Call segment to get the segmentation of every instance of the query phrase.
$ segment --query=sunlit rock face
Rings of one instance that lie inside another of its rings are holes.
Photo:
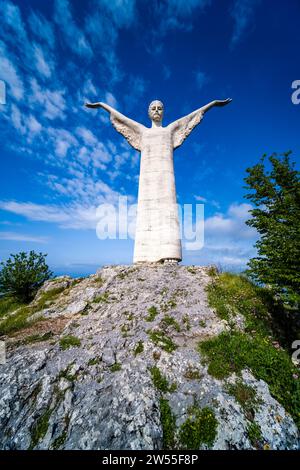
[[[189,419],[190,409],[196,404],[200,411],[208,407],[215,418],[215,433],[210,444],[199,444],[199,448],[228,449],[252,449],[256,447],[249,439],[249,416],[233,396],[228,393],[228,384],[241,380],[256,391],[257,404],[250,419],[260,427],[262,444],[271,449],[299,449],[299,435],[293,419],[270,394],[268,386],[264,381],[255,379],[250,371],[244,370],[240,379],[234,373],[225,380],[216,380],[208,371],[208,366],[198,348],[199,342],[216,336],[225,331],[231,331],[232,325],[221,319],[208,306],[205,288],[211,280],[207,268],[159,264],[144,264],[132,266],[108,266],[101,269],[97,274],[84,279],[59,278],[47,282],[31,305],[40,304],[46,291],[48,300],[41,311],[34,313],[35,320],[19,331],[2,338],[6,341],[7,363],[0,366],[0,449],[161,449],[169,445],[175,449],[183,449],[180,430]],[[173,441],[166,444],[166,431],[163,424],[167,405],[174,418],[172,427]],[[236,328],[243,329],[243,322],[238,321]],[[54,297],[48,299],[52,288]]]

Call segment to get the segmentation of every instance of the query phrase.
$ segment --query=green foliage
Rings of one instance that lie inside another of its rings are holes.
[[[5,297],[0,297],[0,318],[14,311],[21,306],[22,306],[22,303],[21,303],[12,297],[10,296],[3,296]]]
[[[10,315],[2,321],[0,323],[0,336],[9,334],[24,328],[30,326],[29,318],[32,313],[31,309],[27,306],[23,306],[18,309],[17,312]]]
[[[78,374],[78,370],[77,372],[72,371],[72,370],[74,363],[75,362],[71,362],[65,369],[61,370],[58,376],[58,379],[62,379],[61,378],[68,380],[70,382],[74,382],[77,378]]]
[[[154,306],[150,306],[152,307],[148,308],[148,315],[145,319],[145,321],[150,322],[154,321],[154,320],[158,314],[157,308]]]
[[[212,265],[210,267],[209,265],[207,272],[210,277],[214,277],[218,275],[219,271],[217,267],[218,266]]]
[[[160,407],[161,421],[163,433],[163,449],[174,449],[175,443],[176,421],[175,417],[172,412],[169,403],[167,399],[160,398]]]
[[[42,310],[52,304],[53,304],[58,295],[65,289],[62,287],[58,288],[54,288],[47,292],[43,292],[37,301],[34,305],[22,305],[14,312],[2,321],[0,321],[0,335],[7,335],[13,333],[31,325],[38,320],[31,320],[30,318],[33,314],[38,312]],[[11,310],[15,310],[14,308]]]
[[[262,437],[261,430],[260,426],[255,422],[252,422],[248,425],[247,430],[247,434],[250,441],[253,446],[257,448],[262,446],[261,445]]]
[[[300,300],[300,185],[299,172],[295,170],[295,165],[289,159],[290,151],[278,157],[275,153],[268,158],[272,170],[267,171],[265,163],[266,155],[263,156],[259,163],[247,170],[248,175],[245,179],[247,190],[254,191],[244,196],[254,204],[255,208],[251,211],[252,217],[246,223],[257,230],[261,237],[256,244],[258,256],[250,260],[248,274],[257,282],[267,285],[275,295],[291,306],[298,308]]]
[[[185,422],[181,425],[179,434],[180,442],[183,448],[192,450],[196,450],[200,448],[200,445],[205,444],[211,447],[213,444],[216,437],[218,424],[212,409],[205,407],[202,409],[196,406],[193,406],[188,410],[189,416]]]
[[[177,389],[177,385],[174,383],[170,386],[168,381],[165,376],[161,373],[160,369],[156,366],[150,367],[150,371],[153,383],[155,387],[159,390],[164,393],[171,392],[171,393],[175,391]]]
[[[170,353],[177,349],[177,345],[173,342],[171,338],[166,335],[163,331],[157,330],[148,330],[148,334],[151,340],[154,344],[158,346],[165,351]]]
[[[121,364],[116,362],[116,363],[111,366],[110,367],[111,372],[115,372],[120,371],[122,367]]]
[[[143,342],[141,341],[139,341],[134,351],[134,355],[136,356],[144,351],[144,349]]]
[[[233,395],[244,411],[247,418],[253,420],[256,409],[259,403],[256,394],[256,390],[250,386],[245,384],[240,378],[233,384],[228,384],[226,387],[226,391],[231,395]]]
[[[101,361],[102,360],[98,357],[95,357],[91,359],[88,362],[88,366],[91,366],[99,364]]]
[[[76,337],[71,335],[68,335],[60,339],[60,346],[62,350],[65,350],[72,347],[80,347],[81,343],[80,339]]]
[[[267,338],[263,338],[259,336],[251,337],[243,332],[223,332],[217,337],[203,342],[199,344],[199,351],[206,356],[209,364],[208,368],[208,372],[216,378],[221,379],[227,377],[234,372],[239,374],[243,368],[249,368],[257,379],[264,380],[269,386],[270,392],[274,398],[280,402],[283,406],[293,417],[296,423],[300,426],[300,380],[298,377],[297,370],[293,364],[289,356],[285,351],[276,349]]]
[[[32,251],[28,252],[30,253],[22,252],[15,255],[11,255],[7,261],[1,263],[0,280],[0,294],[10,296],[21,302],[26,303],[33,299],[37,291],[43,284],[47,280],[51,277],[52,273],[49,269],[45,261],[46,255]]]
[[[168,326],[172,327],[178,332],[180,332],[180,327],[177,321],[172,317],[168,315],[165,315],[161,321],[160,324],[163,329],[168,327]]]
[[[47,411],[36,420],[31,429],[31,443],[29,449],[34,449],[39,442],[39,441],[43,439],[47,432],[49,425],[49,421],[53,410],[52,409],[48,409]]]
[[[53,337],[53,333],[50,331],[43,334],[34,334],[26,337],[22,342],[22,344],[31,344],[33,343],[47,341]]]
[[[270,300],[268,303],[268,294],[265,289],[259,287],[254,284],[244,276],[225,272],[216,277],[206,288],[209,306],[215,309],[218,316],[222,319],[229,321],[238,313],[242,314],[245,318],[246,322],[245,327],[247,332],[254,329],[265,335],[270,334],[270,327],[268,326],[270,305]]]
[[[55,450],[60,448],[61,447],[62,447],[66,440],[67,436],[67,431],[63,431],[61,435],[56,438],[53,443],[52,448]]]
[[[102,303],[107,303],[109,302],[108,298],[109,300],[109,292],[106,292],[101,295],[100,295],[93,300],[94,303],[99,303],[104,302]]]

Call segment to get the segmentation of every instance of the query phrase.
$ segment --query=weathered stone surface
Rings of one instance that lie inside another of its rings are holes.
[[[221,321],[207,305],[205,287],[210,280],[206,268],[189,268],[182,266],[145,265],[141,266],[107,266],[92,276],[66,288],[51,307],[53,316],[42,324],[62,321],[63,329],[48,340],[25,345],[11,338],[8,344],[8,363],[0,367],[0,449],[162,449],[163,437],[159,403],[160,392],[154,387],[149,369],[155,365],[168,380],[169,384],[176,384],[176,391],[164,393],[176,418],[177,429],[188,418],[188,407],[196,403],[201,407],[208,406],[214,410],[218,422],[217,435],[212,449],[253,449],[247,434],[247,417],[235,398],[227,393],[225,383],[210,376],[197,350],[197,344],[202,339],[215,336],[229,327],[225,321]],[[256,390],[259,401],[254,418],[261,428],[263,443],[271,449],[299,449],[299,434],[291,417],[270,394],[266,383],[255,379],[249,370],[243,372],[243,381]],[[173,352],[167,352],[151,341],[149,330],[162,331],[178,346]],[[60,339],[73,336],[81,341],[79,346],[62,349]],[[163,324],[166,315],[174,319],[180,328]],[[198,371],[194,378],[188,378],[188,370]],[[228,381],[235,382],[237,378],[233,374]],[[143,346],[142,351],[136,353],[139,343]],[[39,322],[35,326],[38,333]],[[51,314],[44,312],[46,318]]]

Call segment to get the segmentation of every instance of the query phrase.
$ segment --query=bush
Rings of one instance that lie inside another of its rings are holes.
[[[240,374],[242,370],[248,368],[258,380],[263,380],[268,384],[271,395],[290,413],[298,426],[300,425],[300,382],[297,369],[293,364],[288,354],[283,350],[276,349],[268,339],[239,332],[223,332],[218,337],[203,341],[199,345],[199,352],[205,356],[208,363],[208,372],[218,379],[223,379],[230,376],[233,372]]]
[[[11,255],[7,261],[1,263],[2,267],[0,274],[0,295],[14,298],[21,302],[28,302],[32,300],[38,290],[43,284],[47,280],[52,276],[52,272],[49,269],[45,261],[46,255],[32,251],[28,252],[30,253],[22,252],[15,255]]]

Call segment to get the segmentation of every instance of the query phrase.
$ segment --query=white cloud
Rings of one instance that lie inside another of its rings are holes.
[[[155,15],[158,19],[158,27],[156,30],[157,36],[164,36],[169,30],[183,30],[188,31],[192,29],[193,22],[197,11],[200,12],[204,11],[206,7],[210,5],[211,0],[163,0],[155,4]]]
[[[38,104],[42,105],[43,109],[43,115],[47,118],[52,120],[58,118],[65,119],[65,114],[66,104],[64,96],[66,90],[51,90],[47,88],[40,86],[36,79],[33,79],[30,81],[32,94],[29,98],[32,106],[34,107]]]
[[[50,22],[46,20],[43,16],[36,13],[35,12],[31,12],[28,19],[31,30],[39,39],[47,43],[49,47],[53,48],[55,43],[55,38],[53,28]]]
[[[48,237],[35,236],[17,233],[15,232],[0,232],[0,239],[3,240],[15,241],[26,242],[47,243],[49,239],[48,238]]]
[[[54,142],[55,152],[58,157],[65,157],[69,149],[72,148],[74,149],[79,145],[77,140],[72,133],[65,129],[59,128],[50,128],[50,126],[47,130],[48,136],[50,136]]]
[[[241,37],[245,34],[247,29],[252,25],[253,27],[253,20],[256,7],[260,4],[260,0],[235,0],[233,6],[231,10],[231,15],[234,21],[234,29],[233,34],[231,40],[231,45],[234,46],[240,41]]]
[[[20,11],[19,7],[15,5],[9,1],[0,1],[0,15],[2,12],[3,23],[7,25],[14,31],[15,35],[20,42],[27,41],[27,35],[24,24],[22,20]]]
[[[41,132],[42,128],[42,126],[38,120],[32,115],[30,115],[26,121],[27,122],[27,126],[30,132],[34,134]]]
[[[195,197],[196,201],[199,201],[205,203],[207,202],[207,199],[205,197],[194,195],[194,199]]]
[[[94,146],[97,145],[98,140],[92,132],[86,128],[82,127],[78,127],[76,130],[77,135],[81,137],[86,145]]]
[[[117,101],[113,94],[109,92],[106,92],[105,97],[105,102],[112,107],[116,108],[117,106]]]
[[[15,99],[20,100],[23,98],[24,92],[24,86],[22,81],[17,70],[12,61],[9,57],[4,43],[0,40],[0,54],[1,60],[0,75],[0,79],[4,80],[10,92],[14,97]]]
[[[220,265],[225,269],[244,269],[250,257],[254,256],[255,252],[254,244],[257,238],[257,234],[255,230],[244,223],[251,218],[249,211],[253,207],[249,204],[232,203],[225,214],[217,213],[207,218],[204,224],[204,247],[198,251],[189,251],[184,248],[184,258],[186,263],[213,264]],[[199,225],[198,230],[201,230]]]
[[[217,214],[206,219],[205,224],[205,234],[209,237],[213,237],[217,238],[224,237],[242,238],[249,239],[254,237],[256,232],[253,228],[249,227],[245,224],[246,220],[251,218],[249,211],[252,207],[250,204],[239,204],[233,203],[229,208],[227,214]]]
[[[46,62],[42,48],[40,46],[34,45],[33,48],[33,52],[37,69],[41,75],[47,78],[51,77],[53,65],[51,61]]]
[[[26,132],[26,126],[25,126],[23,118],[19,109],[16,105],[12,104],[11,109],[11,121],[13,125],[21,134],[25,134]]]
[[[83,91],[84,95],[89,96],[97,96],[98,93],[96,88],[92,80],[90,78],[86,80],[83,87]]]
[[[12,201],[8,202],[0,202],[0,209],[8,211],[23,216],[30,220],[51,223],[56,223],[60,228],[69,229],[95,229],[99,217],[97,217],[97,206],[93,205],[92,206],[80,204],[74,204],[66,206],[44,205],[40,204],[16,202]]]
[[[68,0],[55,0],[54,11],[54,19],[60,28],[61,29],[61,33],[64,37],[66,43],[72,51],[80,56],[85,57],[85,59],[93,57],[93,52],[91,47],[87,39],[85,38],[84,34],[76,24],[73,18]]]
[[[208,80],[207,75],[203,72],[201,71],[197,71],[195,75],[197,85],[199,89],[202,89],[205,84],[206,84]]]
[[[249,211],[253,209],[252,205],[247,203],[237,204],[238,203],[234,203],[229,207],[228,214],[228,215],[242,220],[246,220],[250,218],[251,216],[250,212]]]

